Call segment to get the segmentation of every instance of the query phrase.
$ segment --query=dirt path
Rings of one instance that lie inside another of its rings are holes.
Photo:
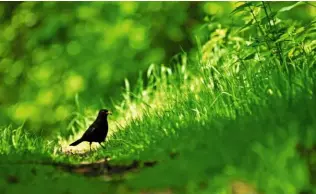
[[[158,161],[147,161],[143,162],[135,160],[127,164],[111,164],[108,159],[104,159],[96,162],[90,163],[83,163],[74,165],[70,164],[55,164],[56,168],[58,169],[72,173],[81,174],[81,175],[90,176],[99,176],[106,175],[110,176],[117,175],[124,175],[125,173],[132,172],[136,172],[143,168],[152,167],[156,165]]]

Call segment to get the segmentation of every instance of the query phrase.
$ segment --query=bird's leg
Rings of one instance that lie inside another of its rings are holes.
[[[102,145],[99,141],[98,143],[99,143],[101,147],[105,149],[104,145],[103,147]]]
[[[91,151],[91,146],[92,142],[90,142],[90,153]]]

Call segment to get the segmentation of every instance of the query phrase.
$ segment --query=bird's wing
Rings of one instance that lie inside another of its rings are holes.
[[[97,128],[93,125],[91,125],[86,131],[83,136],[86,137],[86,136],[90,136],[90,134],[93,134],[96,129]]]

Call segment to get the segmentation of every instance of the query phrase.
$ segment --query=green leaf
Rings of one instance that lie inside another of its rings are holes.
[[[257,52],[254,52],[252,53],[247,56],[242,59],[244,60],[249,60],[254,58],[256,53]]]
[[[242,27],[239,29],[239,33],[240,32],[249,27],[253,24],[254,19],[252,19],[248,22],[246,23],[248,24],[246,24]]]
[[[253,5],[253,2],[247,2],[235,8],[231,13],[232,15],[239,12],[244,11],[246,7]]]
[[[260,20],[261,24],[267,24],[268,23],[276,16],[277,12],[273,12],[271,13],[267,16],[266,16],[261,19]]]
[[[289,11],[290,10],[302,4],[304,4],[304,2],[297,2],[293,4],[293,5],[281,8],[278,12],[278,13],[283,12]]]

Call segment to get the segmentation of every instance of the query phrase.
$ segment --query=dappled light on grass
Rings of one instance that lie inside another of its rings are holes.
[[[89,189],[89,193],[138,193],[147,192],[186,193],[257,194],[261,193],[294,194],[314,191],[316,178],[314,171],[316,111],[315,54],[315,18],[311,18],[309,14],[304,14],[303,20],[292,16],[298,14],[292,10],[297,9],[307,10],[305,2],[283,3],[257,2],[237,3],[229,17],[223,17],[227,11],[224,5],[209,2],[202,5],[193,3],[188,8],[198,5],[209,14],[217,10],[219,15],[209,15],[205,17],[205,25],[197,41],[197,49],[175,56],[168,65],[150,65],[146,72],[140,73],[138,79],[125,79],[125,85],[119,101],[113,100],[112,107],[106,98],[112,95],[109,91],[99,102],[93,98],[87,107],[86,101],[82,102],[79,93],[75,98],[75,108],[69,112],[66,104],[56,104],[59,119],[70,115],[70,122],[56,134],[58,140],[49,140],[24,132],[24,127],[16,128],[5,127],[0,135],[1,161],[26,161],[33,164],[53,166],[54,177],[50,175],[47,179],[34,178],[35,184],[49,180],[46,185],[56,184],[61,187],[53,187],[57,193],[64,193],[63,189],[68,189],[71,181],[76,186]],[[103,28],[84,28],[78,23],[74,34],[81,35],[86,30],[100,35],[101,41],[94,45],[94,53],[90,53],[81,39],[71,40],[66,46],[65,51],[76,60],[82,59],[86,53],[95,54],[109,52],[109,59],[89,61],[89,72],[84,68],[74,72],[71,67],[63,77],[64,83],[71,93],[88,91],[90,97],[101,91],[105,91],[105,83],[109,76],[123,82],[122,76],[115,76],[118,72],[126,69],[114,69],[116,63],[128,63],[128,49],[119,50],[122,57],[117,60],[111,56],[116,50],[110,51],[113,46],[126,45],[139,51],[130,52],[137,60],[159,58],[163,58],[167,52],[157,44],[150,44],[146,39],[151,28],[147,28],[141,21],[137,25],[133,19],[123,17],[114,18],[123,21],[112,25],[101,22],[96,16],[102,13],[97,3],[90,7],[86,4],[78,7],[77,17],[87,22],[91,20],[109,29],[104,32],[97,31]],[[108,108],[115,114],[108,117],[109,125],[109,134],[104,144],[105,149],[96,143],[92,143],[92,151],[89,150],[89,143],[84,142],[75,147],[69,147],[70,143],[79,138],[94,120],[100,108]],[[16,168],[9,168],[0,174],[7,178],[0,181],[11,189],[22,188],[23,176],[31,177],[29,170],[16,173]],[[54,86],[38,93],[38,103],[44,106],[56,101]],[[15,115],[24,118],[43,114],[32,109],[29,104],[21,102]],[[172,40],[177,41],[185,37],[177,25],[168,25],[165,32]],[[128,15],[134,13],[144,5],[134,2],[130,4],[118,4],[119,11]],[[169,17],[169,20],[178,18],[180,23],[191,26],[191,22],[185,23],[186,15],[181,15],[181,10],[176,17]],[[162,25],[164,15],[155,15],[155,22],[150,22],[149,26]],[[168,4],[157,2],[154,7],[148,6],[148,10],[158,10]],[[36,74],[35,79],[49,79],[43,67],[43,73]],[[77,190],[72,189],[65,191],[84,193],[83,189]],[[137,52],[147,48],[146,56]],[[127,42],[119,42],[120,38],[128,37]],[[66,95],[67,91],[62,96],[72,99],[72,94]],[[109,192],[106,187],[113,187],[115,192]],[[45,61],[39,53],[37,60]],[[45,173],[48,168],[40,167]],[[41,82],[42,86],[49,83]],[[168,9],[163,13],[168,15]],[[54,45],[57,50],[60,46]],[[48,118],[49,114],[42,116]]]
[[[243,182],[245,181],[236,180],[231,183],[231,193],[234,194],[258,194],[258,193],[255,188],[251,185],[247,183]]]
[[[83,135],[81,134],[79,135],[77,135],[77,137],[70,141],[65,141],[63,140],[59,141],[59,146],[60,144],[61,150],[62,152],[68,154],[72,154],[89,153],[90,151],[90,147],[89,142],[83,142],[80,144],[76,146],[69,146],[70,143],[79,138]],[[102,149],[98,143],[92,143],[91,145],[91,149],[95,151],[95,150]]]
[[[114,115],[109,117],[109,133],[105,145],[106,145],[109,140],[118,144],[124,144],[128,145],[129,143],[122,139],[112,138],[113,135],[117,132],[127,130],[132,125],[139,122],[147,122],[142,119],[154,114],[162,118],[172,110],[175,104],[182,103],[188,98],[187,93],[197,93],[194,97],[197,103],[200,98],[198,94],[202,89],[201,84],[202,86],[203,77],[199,76],[188,81],[186,66],[187,60],[186,56],[182,56],[182,61],[183,63],[180,72],[174,72],[169,68],[163,66],[158,69],[156,65],[152,65],[148,70],[147,75],[149,80],[156,80],[156,87],[154,88],[150,85],[145,88],[142,85],[142,89],[135,92],[131,92],[128,80],[125,80],[125,92],[123,95],[125,99],[122,104],[118,104],[115,106]],[[86,118],[94,118],[92,116],[84,117],[82,122],[76,120],[76,123],[80,126],[81,130],[77,132],[75,136],[68,140],[59,137],[59,144],[64,153],[74,153],[87,152],[89,149],[89,143],[82,143],[75,147],[70,147],[69,144],[76,139],[78,139],[93,121],[93,120]],[[186,83],[184,86],[178,83],[181,87],[181,95],[179,92],[177,86],[168,85],[169,80],[176,76],[184,77],[182,81]],[[194,118],[200,120],[201,114],[197,108],[187,110],[181,110],[184,111],[195,112]],[[134,147],[144,149],[143,145],[132,144]],[[183,113],[180,113],[178,119],[181,121],[183,117]],[[97,148],[100,146],[96,144],[93,148]]]

